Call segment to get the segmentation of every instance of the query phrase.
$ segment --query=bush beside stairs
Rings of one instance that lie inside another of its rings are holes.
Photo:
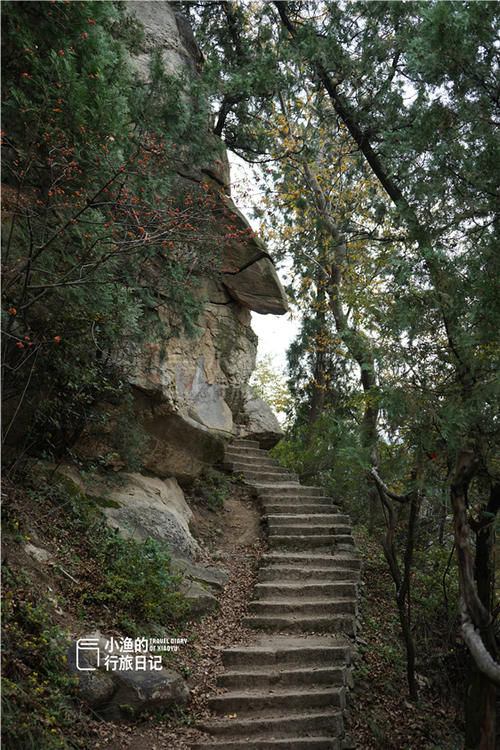
[[[226,469],[240,475],[257,491],[268,528],[268,553],[264,554],[254,595],[243,624],[260,632],[252,644],[224,649],[222,659],[225,670],[217,679],[217,686],[227,691],[208,700],[216,717],[197,726],[207,735],[207,741],[193,745],[193,750],[338,750],[349,746],[344,737],[344,713],[351,676],[351,648],[356,629],[357,600],[361,561],[354,547],[349,519],[320,488],[302,486],[295,476],[272,459],[254,440],[237,440],[226,449]]]

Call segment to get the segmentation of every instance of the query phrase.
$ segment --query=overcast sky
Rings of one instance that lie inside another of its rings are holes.
[[[284,376],[286,373],[286,351],[289,345],[295,336],[297,329],[297,320],[291,321],[289,314],[280,316],[276,315],[263,315],[252,312],[252,327],[258,336],[259,343],[257,356],[259,360],[269,353],[272,357],[274,366],[282,371]]]
[[[261,359],[268,354],[272,356],[274,366],[286,374],[286,350],[295,336],[298,326],[298,320],[290,320],[290,313],[281,316],[268,314],[264,315],[252,312],[252,327],[259,339],[257,358]],[[252,172],[241,158],[229,151],[228,154],[231,170],[232,196],[236,204],[245,215],[249,222],[257,230],[257,222],[252,220],[252,208],[260,202],[260,190],[252,180]]]

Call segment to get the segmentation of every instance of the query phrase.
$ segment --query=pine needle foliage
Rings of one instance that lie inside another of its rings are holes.
[[[202,303],[197,288],[200,275],[214,272],[219,261],[215,238],[208,224],[212,197],[208,188],[188,191],[175,179],[178,159],[207,158],[206,117],[202,96],[189,96],[190,80],[166,74],[159,52],[152,53],[149,77],[138,75],[130,56],[141,49],[145,32],[123,3],[8,2],[2,3],[3,106],[3,312],[4,442],[18,457],[26,452],[57,456],[73,445],[89,422],[102,418],[102,403],[120,404],[128,392],[127,379],[134,353],[145,338],[172,337],[183,331],[195,336]],[[4,454],[8,462],[13,456],[8,449]]]

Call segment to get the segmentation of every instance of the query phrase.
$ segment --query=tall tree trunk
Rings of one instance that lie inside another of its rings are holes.
[[[311,427],[318,419],[321,415],[324,407],[325,395],[325,382],[324,359],[324,353],[321,351],[315,351],[314,381],[310,409],[308,417],[308,426]]]
[[[319,331],[319,341],[316,339],[314,350],[314,379],[310,410],[308,418],[308,425],[311,426],[316,422],[321,415],[324,407],[326,389],[324,345],[322,344],[321,340],[325,326],[325,292],[320,273],[319,272],[316,281],[317,294],[316,301],[317,305],[316,310],[315,320],[317,327],[315,334],[317,336]]]
[[[420,500],[417,492],[413,492],[407,498],[410,503],[410,509],[402,573],[394,545],[394,537],[396,521],[393,507],[381,483],[377,482],[376,487],[386,514],[387,531],[383,544],[384,553],[396,588],[396,601],[401,628],[405,644],[408,686],[410,699],[414,701],[418,700],[418,691],[415,672],[416,652],[416,647],[411,628],[411,573],[420,505]]]
[[[498,688],[479,670],[471,656],[469,660],[465,704],[466,729],[465,749],[494,750],[497,746],[497,728],[496,705]],[[479,599],[488,611],[492,611],[495,585],[495,518],[500,508],[500,485],[495,485],[491,490],[489,501],[486,508],[482,509],[474,526],[476,535],[475,577]],[[494,660],[498,654],[492,624],[482,631],[482,640]]]

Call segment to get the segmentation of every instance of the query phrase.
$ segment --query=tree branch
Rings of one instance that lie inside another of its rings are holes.
[[[495,684],[500,686],[500,665],[493,658],[484,644],[480,634],[475,628],[469,615],[467,609],[464,599],[460,598],[460,603],[461,617],[462,621],[461,626],[461,632],[463,639],[466,644],[477,667],[485,676]]]
[[[412,493],[409,493],[402,495],[392,492],[383,481],[378,474],[376,468],[372,466],[370,472],[376,483],[379,488],[390,498],[398,502],[403,503],[407,503],[410,499]]]

